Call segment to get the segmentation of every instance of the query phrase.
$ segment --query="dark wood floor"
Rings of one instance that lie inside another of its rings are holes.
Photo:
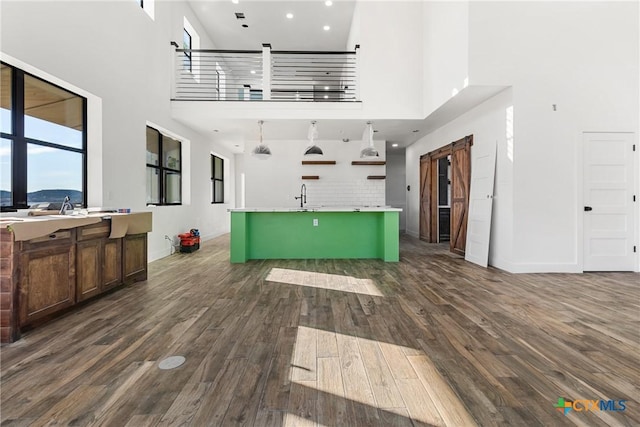
[[[25,335],[21,341],[1,348],[1,425],[93,425],[130,426],[164,425],[421,426],[562,426],[640,426],[640,274],[553,274],[515,275],[475,266],[439,247],[406,236],[401,239],[401,262],[328,260],[254,261],[239,266],[228,263],[228,235],[206,243],[199,252],[175,255],[150,264],[149,280],[120,290]],[[553,407],[560,396],[569,399],[628,399],[625,412],[570,412],[565,416]],[[171,354],[186,356],[186,363],[175,370],[158,370],[158,362]]]

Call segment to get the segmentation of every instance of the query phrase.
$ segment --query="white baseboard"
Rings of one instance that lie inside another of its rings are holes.
[[[419,232],[418,232],[411,230],[407,229],[405,233],[411,236],[419,239]]]
[[[155,261],[168,256],[171,254],[171,248],[166,248],[161,250],[150,252],[148,252],[148,263]]]
[[[579,267],[577,263],[556,264],[554,263],[511,263],[511,269],[506,271],[513,273],[582,273],[583,271]]]
[[[226,234],[229,234],[229,231],[224,231],[224,232],[208,234],[206,235],[201,235],[201,241],[207,241]]]

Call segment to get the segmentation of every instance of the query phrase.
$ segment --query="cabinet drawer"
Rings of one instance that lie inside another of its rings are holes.
[[[77,240],[81,241],[100,238],[105,238],[109,236],[111,228],[111,221],[107,220],[103,220],[103,221],[99,223],[81,227],[77,228]]]
[[[73,230],[59,230],[55,232],[47,235],[22,242],[22,250],[25,251],[36,249],[44,248],[50,246],[66,245],[74,242],[75,235]]]

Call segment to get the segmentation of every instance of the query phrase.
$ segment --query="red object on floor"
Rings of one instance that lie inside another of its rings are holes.
[[[177,235],[180,239],[180,252],[192,252],[200,248],[200,237],[194,235],[190,233],[185,233]]]

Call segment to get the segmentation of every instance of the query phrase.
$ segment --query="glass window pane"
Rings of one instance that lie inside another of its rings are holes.
[[[12,122],[11,118],[12,100],[13,95],[12,92],[12,68],[2,64],[0,66],[0,131],[6,133],[12,133]]]
[[[223,161],[221,158],[214,156],[214,178],[222,180],[223,178]]]
[[[187,30],[185,28],[183,31],[183,49],[191,49],[191,37]]]
[[[220,203],[224,202],[224,198],[223,183],[222,181],[214,181],[214,203]]]
[[[169,168],[177,170],[181,170],[181,145],[179,141],[173,139],[163,135],[162,141],[163,139],[162,146],[163,150],[164,164],[163,166]]]
[[[0,206],[12,206],[12,200],[12,141],[4,138],[0,140]]]
[[[181,203],[181,175],[180,173],[165,171],[165,203],[168,204]]]
[[[146,144],[147,148],[146,155],[146,163],[149,164],[159,166],[159,132],[153,128],[147,127],[146,132]]]
[[[50,142],[76,148],[83,148],[83,98],[46,82],[25,74],[24,80],[25,126],[25,137]]]
[[[81,205],[83,201],[83,154],[34,144],[27,144],[27,204],[31,205],[40,202],[54,202],[61,203],[64,199],[68,195],[74,205]]]
[[[147,191],[146,204],[160,204],[160,180],[159,169],[148,167],[146,169],[147,187]]]

